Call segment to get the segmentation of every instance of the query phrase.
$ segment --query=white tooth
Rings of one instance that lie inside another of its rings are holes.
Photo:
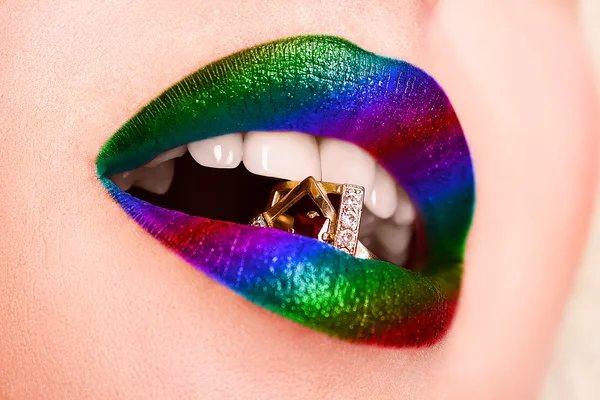
[[[372,191],[367,194],[365,201],[366,206],[379,218],[386,219],[393,215],[397,205],[396,183],[387,171],[377,164],[373,187]]]
[[[137,179],[139,174],[137,168],[136,170],[128,171],[120,173],[110,176],[110,178],[121,190],[126,191],[130,189]]]
[[[315,138],[309,135],[295,132],[270,132],[256,131],[247,133],[244,139],[243,161],[246,168],[254,174],[292,180],[302,180],[309,176],[313,176],[316,180],[321,180],[321,170],[318,146]]]
[[[393,217],[393,221],[399,225],[409,225],[413,223],[415,219],[416,215],[415,210],[405,191],[401,188],[398,188],[397,193],[397,206]]]
[[[191,155],[198,164],[208,167],[230,169],[236,167],[240,164],[242,157],[243,138],[241,133],[233,133],[190,143],[188,145],[188,149]]]
[[[388,254],[395,256],[401,255],[407,251],[412,233],[411,227],[407,225],[399,226],[390,223],[386,223],[380,225],[375,234],[379,242]]]
[[[134,185],[153,193],[160,194],[166,193],[170,187],[172,183],[174,175],[174,160],[171,159],[154,167],[141,167],[139,170],[139,176]]]
[[[346,183],[359,185],[365,187],[365,193],[370,193],[373,186],[375,175],[375,162],[368,153],[357,146],[344,141],[332,139],[322,139],[320,142],[319,152],[321,161],[322,179],[324,181],[342,184]]]
[[[187,145],[183,145],[171,149],[167,151],[160,154],[144,166],[147,167],[154,167],[168,160],[177,158],[181,157],[186,153],[187,149]]]

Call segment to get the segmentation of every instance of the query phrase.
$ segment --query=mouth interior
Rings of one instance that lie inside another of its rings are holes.
[[[246,167],[241,154],[235,156],[239,161],[239,165],[223,167],[201,165],[197,159],[202,159],[194,149],[198,145],[188,144],[185,149],[175,152],[171,150],[158,156],[155,160],[162,160],[158,164],[154,161],[131,172],[131,175],[140,174],[144,177],[123,186],[123,174],[111,177],[121,188],[137,198],[157,206],[191,215],[243,224],[247,224],[261,212],[265,210],[272,188],[278,183],[289,179],[266,176],[250,172],[248,168],[253,168],[250,161]],[[382,218],[371,211],[372,204],[367,204],[366,199],[376,188],[366,190],[359,234],[359,240],[380,259],[410,269],[413,264],[415,244],[415,222],[414,211],[407,197],[399,196],[395,213],[387,218]],[[317,210],[316,206],[309,197],[305,196],[287,211],[286,214],[306,216],[309,212]],[[219,147],[220,153],[224,149],[218,137],[198,142],[204,147],[212,140],[211,146]],[[394,196],[404,191],[399,187],[380,191],[379,195]],[[328,198],[337,210],[340,204],[341,195],[332,194]],[[243,151],[256,153],[259,149],[244,147]],[[329,147],[344,143],[336,140],[332,143],[330,138]],[[301,135],[310,137],[324,148],[323,143],[310,135]],[[408,215],[401,216],[401,209],[408,210]],[[349,181],[334,183],[355,183],[350,176]],[[273,174],[285,175],[285,172],[278,171]],[[236,134],[244,137],[248,145],[247,135]],[[378,174],[386,173],[378,169]],[[290,145],[299,145],[296,141]],[[294,161],[303,163],[302,159]],[[359,165],[358,170],[364,169]],[[229,139],[225,138],[223,144]]]
[[[243,164],[231,169],[223,169],[206,167],[197,163],[190,154],[186,154],[175,160],[175,172],[172,183],[166,194],[157,194],[135,186],[127,191],[133,196],[157,206],[182,212],[189,215],[200,216],[208,218],[246,224],[255,216],[265,208],[272,187],[283,179],[262,176],[253,174],[246,169]]]

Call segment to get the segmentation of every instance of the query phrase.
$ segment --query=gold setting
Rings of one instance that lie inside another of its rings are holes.
[[[302,181],[287,181],[277,184],[273,188],[265,211],[253,219],[249,224],[255,226],[274,228],[294,233],[294,217],[285,213],[304,196],[309,196],[320,211],[310,211],[306,214],[307,218],[312,219],[323,216],[325,220],[315,238],[320,241],[326,242],[343,251],[358,258],[377,259],[358,239],[365,190],[362,186],[347,184],[339,184],[317,181],[314,177],[310,176]],[[339,210],[335,209],[327,195],[336,194],[341,196]]]

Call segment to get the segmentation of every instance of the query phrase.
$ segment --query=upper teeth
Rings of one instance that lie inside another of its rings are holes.
[[[167,191],[173,179],[173,159],[183,156],[187,150],[198,163],[204,166],[216,168],[235,168],[243,161],[246,168],[254,174],[291,180],[301,180],[311,175],[318,180],[339,183],[355,184],[365,187],[365,206],[379,218],[386,219],[397,213],[394,220],[403,225],[411,223],[414,218],[414,212],[404,192],[398,189],[394,180],[367,152],[348,142],[332,139],[318,139],[313,136],[295,132],[272,132],[254,131],[246,134],[234,133],[195,142],[172,149],[159,155],[143,167],[113,176],[113,181],[125,191],[134,185],[155,193],[161,194]]]

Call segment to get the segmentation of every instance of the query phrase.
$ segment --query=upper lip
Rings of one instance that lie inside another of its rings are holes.
[[[341,39],[327,36],[302,36],[269,43],[240,52],[202,68],[165,91],[120,128],[101,150],[97,160],[97,172],[103,183],[128,214],[154,236],[197,268],[256,303],[315,329],[346,339],[396,346],[431,344],[441,337],[449,325],[460,285],[464,245],[470,224],[474,202],[474,180],[469,151],[457,118],[445,94],[430,76],[407,63],[377,56]],[[149,205],[121,191],[108,179],[109,175],[139,167],[167,149],[191,142],[228,133],[252,130],[290,130],[347,140],[365,149],[401,184],[411,198],[419,215],[421,239],[427,246],[423,272],[412,272],[381,261],[355,259],[317,241],[281,232],[194,217]]]

